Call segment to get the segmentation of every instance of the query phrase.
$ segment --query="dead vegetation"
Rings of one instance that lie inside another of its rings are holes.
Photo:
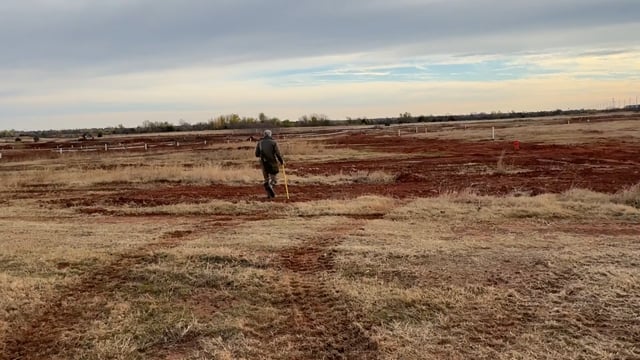
[[[226,144],[211,145],[197,153],[190,152],[181,152],[166,154],[141,154],[117,153],[108,156],[92,153],[79,153],[65,154],[63,163],[58,159],[43,159],[22,162],[18,164],[7,163],[4,171],[0,172],[0,189],[10,190],[28,187],[89,188],[113,184],[120,185],[145,186],[158,183],[209,184],[247,185],[259,182],[261,177],[257,160],[253,155],[253,145],[236,146],[232,147]],[[369,157],[374,155],[347,149],[332,149],[320,144],[294,140],[282,142],[283,152],[287,153],[286,160],[294,163],[302,159],[306,163],[312,163],[318,159],[325,161]],[[393,181],[394,175],[382,171],[360,171],[340,172],[336,174],[321,174],[310,176],[298,176],[294,170],[289,173],[289,180],[294,184],[332,184],[365,183],[385,183]]]
[[[429,196],[388,196],[381,190],[402,179],[407,183],[426,181],[422,176],[378,170],[336,171],[292,177],[293,184],[318,183],[323,196],[302,200],[267,202],[254,196],[239,201],[234,194],[248,194],[247,184],[259,183],[259,171],[251,165],[252,149],[245,149],[247,158],[189,152],[163,155],[139,154],[102,159],[76,154],[66,162],[54,159],[1,164],[0,257],[0,359],[313,359],[317,358],[384,359],[630,359],[640,357],[640,241],[640,184],[602,193],[577,187],[564,191],[527,195],[515,188],[507,195],[484,194],[471,188],[451,189]],[[332,165],[353,154],[371,159],[385,159],[388,154],[325,145],[325,156]],[[320,167],[323,159],[303,144],[294,156]],[[370,194],[342,196],[348,185],[366,181]],[[200,185],[224,187],[224,192],[202,192]],[[509,166],[505,175],[486,171],[481,176],[509,176]],[[180,181],[183,190],[162,185]],[[499,172],[495,156],[486,162]],[[150,198],[135,198],[142,188]]]

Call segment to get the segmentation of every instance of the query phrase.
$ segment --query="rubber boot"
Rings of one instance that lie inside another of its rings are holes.
[[[273,188],[269,182],[270,181],[265,181],[264,183],[264,187],[267,194],[268,198],[274,198],[276,194]]]

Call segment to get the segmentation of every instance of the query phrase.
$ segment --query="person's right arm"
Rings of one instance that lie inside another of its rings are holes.
[[[276,159],[281,163],[279,164],[284,165],[284,160],[281,154],[277,143],[274,143],[274,152]]]

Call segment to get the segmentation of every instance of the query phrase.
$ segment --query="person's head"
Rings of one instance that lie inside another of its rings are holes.
[[[272,135],[272,131],[267,129],[268,130],[264,130],[263,135],[266,137],[271,137]]]

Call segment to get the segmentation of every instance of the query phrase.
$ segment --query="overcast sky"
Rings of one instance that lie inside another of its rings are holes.
[[[28,130],[141,125],[144,120],[198,123],[229,113],[255,117],[261,112],[282,119],[296,120],[304,114],[320,113],[332,119],[390,117],[406,112],[416,115],[502,111],[527,111],[576,108],[601,108],[635,103],[640,93],[640,1],[634,0],[299,0],[5,0],[0,3],[0,129]]]

